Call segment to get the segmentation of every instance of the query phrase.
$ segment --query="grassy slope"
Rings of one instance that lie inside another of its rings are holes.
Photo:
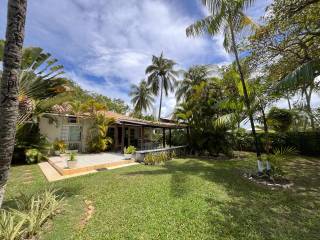
[[[7,188],[6,205],[10,205],[10,199],[16,196],[18,191],[32,192],[52,185],[65,193],[69,205],[65,214],[61,215],[54,220],[53,230],[43,235],[44,239],[217,239],[221,240],[226,239],[315,239],[319,238],[320,220],[320,159],[300,157],[294,160],[287,166],[291,171],[290,177],[295,180],[295,186],[293,190],[272,190],[252,184],[241,177],[241,172],[253,166],[254,160],[240,161],[210,161],[191,159],[183,159],[171,161],[164,167],[143,166],[142,165],[74,178],[52,184],[46,182],[37,166],[20,166],[12,168],[10,181]],[[96,211],[84,229],[80,230],[78,226],[83,212],[83,199],[93,200]],[[32,184],[21,184],[25,170],[30,170],[35,178]]]

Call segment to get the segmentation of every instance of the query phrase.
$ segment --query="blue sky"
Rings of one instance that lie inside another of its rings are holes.
[[[147,65],[150,64],[152,55],[158,55],[163,51],[165,56],[174,60],[178,63],[178,68],[184,69],[195,64],[216,64],[221,65],[232,62],[233,57],[225,52],[222,46],[223,36],[191,38],[185,37],[185,28],[197,19],[204,17],[207,13],[199,0],[68,0],[28,0],[28,13],[26,27],[25,46],[38,46],[49,52],[65,66],[66,75],[72,79],[85,89],[97,92],[113,98],[120,98],[130,103],[128,92],[132,83],[137,83],[144,77],[144,71]],[[257,0],[255,4],[246,13],[257,21],[264,13],[265,8],[272,0]],[[6,8],[7,0],[0,0],[0,38],[4,38],[5,34],[6,14]],[[175,104],[174,96],[170,96],[164,100],[163,116],[168,115],[172,110]]]

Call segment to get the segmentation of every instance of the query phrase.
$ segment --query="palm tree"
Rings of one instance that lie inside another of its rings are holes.
[[[152,92],[150,88],[145,80],[143,80],[138,84],[140,85],[132,85],[131,88],[130,96],[132,97],[131,101],[134,106],[134,111],[137,113],[142,114],[142,111],[146,111],[152,107],[152,102],[153,104],[154,99],[152,96]]]
[[[48,110],[49,103],[59,102],[60,99],[56,98],[57,96],[69,90],[69,82],[64,78],[59,77],[59,75],[63,74],[63,65],[57,65],[57,60],[52,57],[50,53],[45,53],[42,48],[34,47],[29,47],[27,48],[23,48],[22,52],[21,65],[18,76],[19,86],[18,98],[19,108],[18,125],[20,126],[24,124],[26,120],[30,119],[31,115],[35,119],[36,115],[44,111]],[[4,51],[4,41],[0,39],[0,53]],[[0,61],[3,61],[3,58],[0,54]]]
[[[213,35],[217,35],[222,29],[224,34],[224,40],[223,44],[226,50],[234,54],[243,90],[244,100],[247,110],[255,143],[256,152],[258,160],[258,170],[260,174],[263,169],[261,161],[261,154],[255,128],[254,121],[247,89],[245,81],[244,73],[241,66],[236,41],[236,34],[242,30],[247,26],[255,26],[251,19],[244,14],[243,11],[246,7],[250,6],[254,0],[240,0],[236,1],[224,0],[202,0],[202,2],[210,11],[211,15],[203,19],[196,22],[187,28],[186,31],[187,36],[197,36],[206,33]]]
[[[189,70],[183,73],[183,77],[184,77],[181,81],[177,81],[176,84],[177,89],[175,94],[178,102],[182,99],[187,99],[192,94],[192,90],[195,85],[197,85],[203,81],[205,81],[208,79],[208,75],[209,71],[207,67],[208,66],[195,65],[197,66],[190,67]]]
[[[9,0],[8,3],[7,26],[6,33],[6,41],[4,50],[3,69],[0,91],[0,130],[1,128],[0,135],[0,207],[2,205],[6,183],[8,178],[8,174],[12,158],[15,141],[16,125],[18,114],[18,94],[19,86],[18,75],[20,68],[21,59],[24,36],[25,21],[27,6],[27,0]]]
[[[162,100],[163,94],[163,90],[165,91],[165,95],[168,96],[169,91],[173,92],[178,72],[173,69],[173,68],[176,63],[173,61],[169,59],[167,59],[163,57],[163,52],[159,57],[155,56],[152,57],[152,64],[147,67],[146,70],[146,74],[148,74],[148,83],[151,87],[151,91],[156,95],[158,95],[160,90],[160,98],[159,111],[158,120],[160,120],[161,114]]]

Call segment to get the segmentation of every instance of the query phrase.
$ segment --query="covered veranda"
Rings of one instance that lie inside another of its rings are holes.
[[[149,150],[163,148],[169,148],[173,147],[172,140],[172,131],[179,129],[184,129],[189,136],[189,127],[184,124],[179,124],[171,122],[155,122],[137,119],[120,119],[117,121],[118,129],[121,125],[121,131],[118,130],[117,135],[118,133],[118,139],[121,143],[121,147],[120,149],[122,153],[126,147],[132,145],[136,146],[138,150]],[[159,131],[162,135],[162,143],[150,144],[150,139],[145,139],[145,131]],[[129,129],[133,128],[139,131],[137,141],[132,141],[131,136]],[[121,140],[119,138],[120,136]]]

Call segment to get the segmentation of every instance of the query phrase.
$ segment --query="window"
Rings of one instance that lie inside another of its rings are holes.
[[[81,127],[79,126],[69,126],[69,141],[72,142],[77,142],[81,141]]]
[[[77,123],[77,117],[68,117],[68,123]]]

